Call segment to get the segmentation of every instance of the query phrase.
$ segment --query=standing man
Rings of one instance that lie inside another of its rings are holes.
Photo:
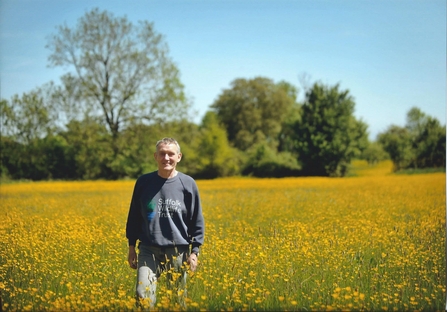
[[[184,262],[188,263],[191,271],[195,271],[200,247],[204,240],[204,222],[198,189],[195,181],[189,176],[177,171],[176,167],[182,156],[178,142],[171,138],[164,138],[156,143],[155,159],[158,165],[158,170],[141,176],[136,181],[129,210],[126,228],[126,235],[129,247],[128,256],[128,262],[131,268],[137,269],[137,278],[136,293],[141,298],[149,298],[152,306],[156,303],[156,281],[162,270],[169,270],[173,267],[178,272]],[[137,258],[136,243],[139,239],[139,253]],[[186,283],[186,271],[182,277],[182,282]]]

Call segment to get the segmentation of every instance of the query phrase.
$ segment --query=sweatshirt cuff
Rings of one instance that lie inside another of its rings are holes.
[[[193,247],[191,251],[191,252],[196,254],[197,256],[199,253],[199,247]]]
[[[129,239],[128,242],[128,246],[134,246],[135,248],[136,244],[136,240],[133,240]]]

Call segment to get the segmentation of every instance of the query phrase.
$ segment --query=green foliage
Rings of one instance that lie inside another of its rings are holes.
[[[1,149],[1,176],[16,179],[30,179],[34,180],[55,179],[70,179],[75,177],[73,170],[73,159],[68,151],[68,147],[64,139],[55,135],[58,118],[58,114],[53,105],[52,98],[53,84],[51,83],[19,96],[15,94],[9,102],[5,100],[1,101],[2,128]]]
[[[197,153],[195,157],[196,168],[192,175],[198,178],[215,178],[235,175],[239,173],[239,166],[238,153],[236,149],[232,148],[229,144],[226,131],[219,123],[216,114],[212,111],[206,113],[202,121],[196,147]]]
[[[384,150],[389,154],[391,159],[393,162],[395,171],[408,167],[411,163],[414,156],[411,144],[411,136],[408,130],[404,128],[395,125],[391,125],[386,132],[379,134],[378,138],[378,142],[383,145]]]
[[[277,152],[271,148],[268,144],[262,143],[252,147],[248,152],[248,159],[245,164],[242,174],[245,175],[260,177],[278,177],[297,176],[301,169],[297,162],[297,160],[290,152]]]
[[[2,178],[21,179],[25,179],[25,169],[23,165],[23,158],[25,148],[24,145],[17,142],[9,137],[1,136],[0,141],[0,150],[1,164],[0,169]]]
[[[360,159],[364,159],[365,160],[371,165],[377,164],[379,162],[384,160],[389,159],[389,157],[388,153],[384,150],[382,145],[377,142],[370,142],[366,148],[362,153],[360,157]]]
[[[116,170],[121,170],[123,175],[127,177],[135,178],[142,174],[156,170],[157,168],[154,158],[156,138],[160,137],[159,128],[154,126],[150,126],[141,124],[136,124],[127,128],[120,137],[119,144],[119,149],[120,151],[115,161]]]
[[[392,124],[385,132],[379,134],[378,141],[389,155],[393,162],[395,171],[411,168],[416,168],[445,167],[446,151],[446,130],[445,126],[441,126],[438,120],[425,114],[419,108],[413,107],[407,114],[407,122],[405,127],[400,127]]]
[[[110,143],[110,137],[105,126],[94,120],[88,118],[81,122],[73,120],[68,123],[67,130],[59,134],[64,137],[70,148],[70,152],[73,154],[76,164],[76,176],[81,179],[97,179],[102,178],[113,179],[113,171],[110,167],[110,160],[113,154]]]
[[[31,149],[28,154],[31,156],[31,161],[30,172],[34,174],[34,176],[29,177],[34,180],[61,179],[75,179],[75,161],[72,154],[69,151],[68,145],[64,138],[57,136],[48,136],[43,139],[36,141],[35,144],[28,145]]]
[[[441,126],[438,120],[430,116],[428,116],[415,106],[407,114],[407,122],[406,127],[409,131],[411,135],[412,147],[415,156],[410,166],[413,168],[445,167],[446,135],[446,126]]]
[[[349,91],[340,91],[338,85],[330,87],[315,83],[312,88],[306,95],[306,100],[302,107],[301,121],[297,121],[293,127],[296,150],[299,155],[299,159],[303,168],[302,172],[304,175],[319,176],[344,176],[347,172],[348,166],[352,159],[360,154],[367,147],[367,125],[353,116],[355,104],[354,99],[350,96]]]
[[[403,169],[396,172],[394,173],[397,174],[410,175],[421,174],[440,173],[444,173],[446,172],[446,168],[444,167],[430,167],[428,168],[413,168]]]
[[[245,151],[254,145],[262,142],[266,142],[272,147],[276,148],[278,144],[278,136],[281,131],[283,122],[296,104],[296,95],[297,91],[290,85],[284,82],[276,84],[270,79],[261,77],[248,80],[244,79],[236,79],[231,84],[231,88],[223,91],[211,107],[216,113],[220,121],[224,126],[227,132],[229,141],[233,146],[242,151]]]
[[[27,144],[18,143],[6,137],[2,137],[0,145],[2,151],[1,156],[1,176],[13,179],[48,180],[49,179],[76,179],[75,166],[75,161],[72,154],[68,153],[69,149],[66,141],[61,136],[48,136],[43,139],[35,139]]]
[[[37,88],[27,93],[22,94],[22,96],[14,95],[10,101],[4,100],[0,101],[0,106],[2,118],[2,135],[12,137],[18,142],[28,144],[34,140],[44,137],[54,132],[58,115],[56,110],[52,104],[51,95],[53,86],[51,83],[39,88]]]

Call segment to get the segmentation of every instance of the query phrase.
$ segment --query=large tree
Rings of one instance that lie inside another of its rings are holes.
[[[162,36],[156,32],[152,23],[142,20],[136,26],[123,17],[116,17],[110,12],[93,9],[79,19],[76,27],[71,28],[66,25],[57,27],[57,32],[49,37],[47,46],[50,50],[49,62],[50,66],[60,66],[73,69],[62,77],[62,84],[57,95],[58,103],[62,105],[62,109],[82,121],[86,116],[99,118],[102,123],[106,125],[112,138],[112,147],[116,156],[119,152],[118,139],[123,129],[132,124],[143,122],[149,124],[160,123],[187,118],[190,105],[184,93],[184,89],[179,77],[179,71],[168,55],[168,47]]]
[[[355,103],[348,90],[339,90],[339,84],[332,87],[323,85],[320,83],[315,83],[311,89],[307,92],[305,102],[302,107],[302,111],[301,120],[297,121],[294,128],[295,131],[294,136],[297,151],[304,175],[329,176],[344,176],[347,172],[348,166],[350,162],[354,157],[358,156],[367,145],[367,125],[362,121],[356,119],[354,115]]]
[[[235,147],[244,151],[257,144],[266,142],[272,147],[276,149],[278,144],[278,136],[281,130],[283,122],[297,104],[294,97],[296,94],[292,87],[283,82],[276,84],[271,79],[260,77],[252,79],[236,79],[231,84],[231,88],[224,90],[211,107],[217,115],[220,121],[224,126],[227,132],[229,141]]]

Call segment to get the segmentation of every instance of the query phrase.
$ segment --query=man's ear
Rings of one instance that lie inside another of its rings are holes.
[[[157,160],[157,153],[155,151],[154,155],[154,159]]]
[[[178,156],[178,162],[180,162],[182,158],[182,153],[179,153]]]

